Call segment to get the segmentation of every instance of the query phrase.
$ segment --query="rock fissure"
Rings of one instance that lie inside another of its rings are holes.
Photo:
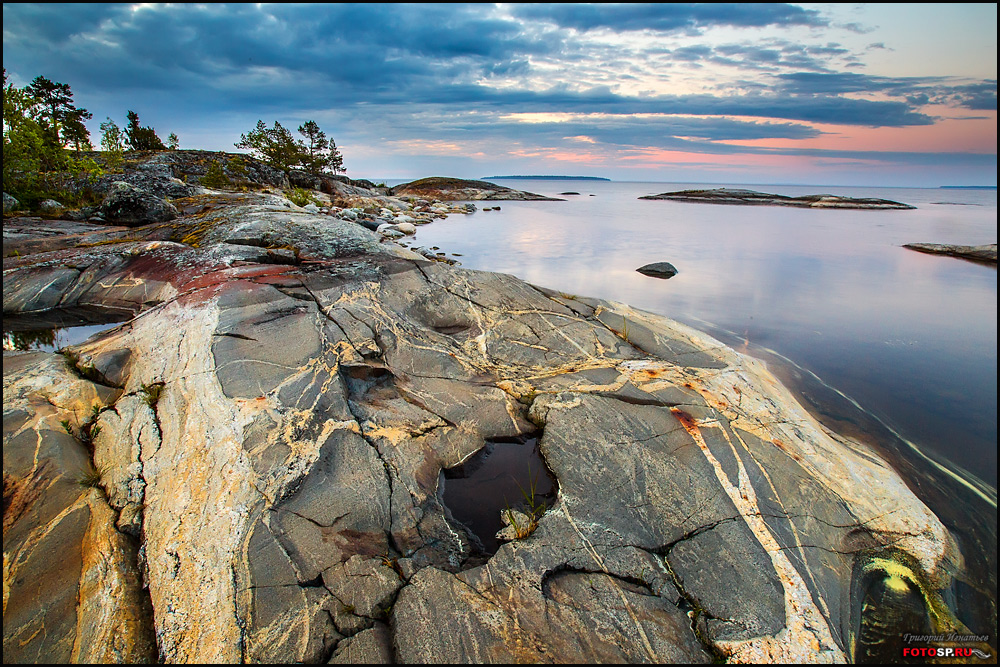
[[[683,601],[692,609],[688,614],[690,621],[690,630],[705,652],[712,658],[713,662],[721,663],[726,661],[727,656],[706,633],[701,624],[701,618],[716,618],[702,608],[696,597],[686,590],[682,581],[673,568],[668,556],[662,556],[665,568],[671,578],[671,582]]]

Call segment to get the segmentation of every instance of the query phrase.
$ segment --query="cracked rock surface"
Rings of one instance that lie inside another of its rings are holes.
[[[448,267],[387,243],[360,225],[287,208],[263,195],[230,195],[199,211],[110,242],[91,244],[83,226],[52,249],[4,259],[4,318],[87,307],[129,313],[131,319],[62,354],[4,352],[4,661],[221,662],[664,662],[849,660],[858,621],[851,603],[858,562],[904,562],[928,600],[947,588],[961,558],[945,528],[881,458],[818,424],[762,365],[683,325],[624,305],[551,292],[510,276]],[[491,440],[534,435],[560,492],[532,532],[484,556],[442,505],[441,470],[461,464]],[[276,261],[265,250],[277,244],[296,247],[295,261]],[[17,233],[30,239],[30,225],[22,219]]]

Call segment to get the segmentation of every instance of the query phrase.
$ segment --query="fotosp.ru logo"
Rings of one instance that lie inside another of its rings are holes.
[[[975,648],[963,647],[904,647],[902,650],[903,657],[909,657],[930,658],[935,657],[942,658],[946,657],[969,658],[976,657],[982,659],[986,659],[990,657],[987,653]]]

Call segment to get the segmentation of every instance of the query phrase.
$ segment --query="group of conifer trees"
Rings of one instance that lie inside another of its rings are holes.
[[[51,184],[51,175],[66,173],[99,175],[104,169],[83,152],[95,150],[85,121],[94,118],[91,112],[75,105],[70,85],[39,76],[21,89],[9,82],[4,68],[3,93],[3,191],[36,200]],[[325,134],[314,121],[310,120],[297,128],[303,139],[297,139],[277,121],[271,129],[259,120],[254,130],[242,135],[236,147],[248,150],[255,157],[280,170],[299,169],[314,173],[344,173],[343,157],[334,141]],[[151,126],[141,126],[137,112],[128,109],[124,129],[109,117],[100,125],[103,166],[113,170],[120,167],[125,151],[172,150],[179,147],[179,138],[171,131],[165,144]]]

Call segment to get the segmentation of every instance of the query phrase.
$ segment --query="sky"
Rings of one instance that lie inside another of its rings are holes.
[[[348,176],[381,180],[441,175],[469,178],[513,174],[585,175],[632,181],[896,186],[997,185],[997,5],[868,4],[369,4],[299,5],[3,4],[3,61],[11,82],[21,87],[39,75],[71,86],[76,104],[94,113],[88,125],[97,146],[100,123],[110,116],[122,127],[131,108],[162,137],[176,132],[182,148],[235,151],[234,144],[260,120],[294,129],[314,119],[342,151]]]

